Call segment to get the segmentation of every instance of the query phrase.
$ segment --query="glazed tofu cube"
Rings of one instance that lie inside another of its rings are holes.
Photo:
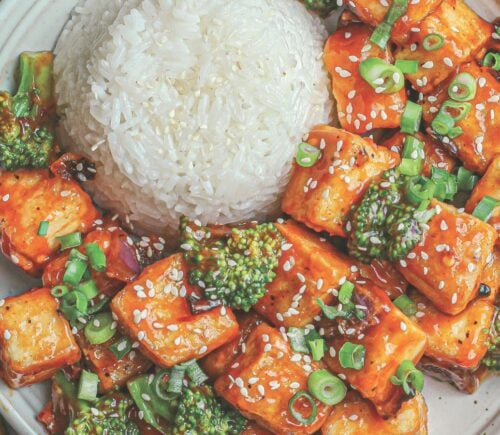
[[[17,388],[49,379],[56,371],[67,365],[76,363],[80,358],[80,351],[71,332],[71,328],[68,322],[58,310],[58,301],[52,297],[48,288],[38,288],[17,296],[9,297],[2,301],[0,309],[0,337],[2,372],[3,379],[12,388]]]
[[[299,327],[312,323],[315,317],[321,314],[321,309],[317,302],[318,298],[328,305],[334,298],[332,291],[339,288],[343,281],[350,279],[353,262],[343,254],[337,251],[331,244],[308,231],[292,220],[282,224],[275,225],[286,240],[276,273],[276,277],[267,287],[267,294],[256,304],[255,309],[263,316],[276,326]]]
[[[429,135],[421,133],[416,133],[414,136],[423,143],[424,158],[422,168],[422,175],[430,177],[432,167],[435,166],[448,172],[452,172],[456,165],[456,161],[441,144],[438,140]],[[404,147],[405,139],[408,135],[398,132],[384,141],[380,145],[385,147],[401,155]]]
[[[100,292],[102,294],[112,297],[123,287],[125,283],[133,281],[137,276],[140,270],[140,266],[137,260],[137,251],[127,233],[122,229],[116,226],[108,227],[98,227],[86,235],[81,246],[76,249],[85,254],[87,245],[91,243],[97,244],[105,254],[106,258],[106,270],[102,273],[90,268],[91,276]],[[45,268],[42,276],[42,280],[45,286],[52,287],[62,283],[69,255],[67,250],[49,262]]]
[[[187,272],[185,263],[181,254],[175,254],[146,268],[136,281],[129,284],[115,296],[111,303],[111,308],[128,335],[139,342],[141,351],[156,364],[167,368],[194,358],[198,359],[215,349],[238,337],[238,324],[234,315],[230,309],[222,306],[198,315],[192,314],[186,297],[188,293]]]
[[[248,337],[253,330],[264,321],[260,315],[252,311],[246,313],[242,313],[237,316],[240,331],[238,337],[215,350],[199,361],[201,367],[206,374],[213,379],[214,379],[221,375],[226,371],[227,371],[236,358],[240,353]]]
[[[500,201],[500,155],[499,155],[493,159],[488,168],[473,190],[470,197],[465,206],[465,211],[468,213],[472,213],[477,205],[485,196],[489,196],[499,201]],[[494,227],[498,235],[500,235],[500,205],[497,205],[494,209],[491,215],[486,222]],[[500,244],[500,238],[497,237],[497,244]]]
[[[124,338],[117,333],[113,338],[102,344],[90,344],[81,332],[76,337],[81,348],[85,359],[92,369],[92,371],[98,375],[100,382],[100,387],[104,393],[120,386],[125,385],[128,380],[144,373],[152,366],[151,362],[139,352],[135,350],[130,351],[119,360],[109,347]]]
[[[307,390],[307,380],[310,372],[320,367],[317,363],[308,364],[294,357],[288,342],[279,331],[265,324],[260,324],[250,335],[246,343],[246,350],[235,361],[228,371],[216,380],[215,385],[216,393],[240,411],[245,417],[258,423],[276,433],[312,434],[320,428],[331,410],[331,406],[327,406],[316,400],[317,414],[313,422],[307,425],[300,424],[290,413],[288,403],[293,396],[301,390]],[[305,401],[298,400],[294,408],[305,417],[309,416],[311,411],[310,405]]]
[[[404,393],[401,387],[393,385],[390,380],[404,360],[411,360],[415,365],[423,355],[426,344],[426,337],[423,331],[392,304],[390,300],[382,290],[374,286],[369,288],[371,301],[367,317],[372,319],[372,324],[361,334],[354,337],[347,336],[347,330],[344,335],[334,338],[329,342],[330,350],[323,359],[332,372],[344,375],[348,383],[358,390],[361,395],[372,402],[380,415],[386,417],[395,415],[400,407]],[[339,359],[339,350],[346,341],[356,344],[362,344],[365,348],[365,359],[363,368],[359,370],[341,367]]]
[[[436,10],[425,18],[421,23],[415,26],[415,31],[412,31],[407,45],[396,52],[396,59],[416,60],[420,63],[416,74],[407,74],[406,77],[417,91],[427,93],[442,82],[456,70],[457,66],[472,59],[476,53],[482,49],[488,41],[493,27],[477,15],[461,0],[444,0]],[[430,51],[425,49],[424,38],[437,33],[444,39],[441,47]]]
[[[500,249],[497,245],[492,255],[487,258],[487,262],[482,275],[481,279],[481,283],[488,287],[491,293],[487,297],[488,301],[495,302],[500,288]]]
[[[360,262],[356,262],[356,267],[359,271],[359,279],[365,279],[371,281],[369,282],[384,290],[388,297],[392,300],[405,293],[408,285],[408,283],[397,269],[389,262],[385,260],[374,259],[370,264],[365,264]]]
[[[408,1],[408,7],[406,13],[399,19],[395,23],[392,28],[391,39],[399,45],[404,45],[408,40],[411,34],[411,28],[419,24],[423,19],[434,11],[443,0],[421,0],[417,2]],[[391,0],[386,2],[370,0],[350,0],[349,5],[359,18],[364,22],[374,26],[379,25],[384,19],[392,2]]]
[[[456,366],[468,369],[477,367],[488,350],[489,331],[494,314],[494,307],[492,302],[486,298],[479,298],[470,303],[465,310],[458,314],[452,316],[441,312],[426,298],[415,291],[408,295],[417,304],[418,312],[413,318],[427,336],[427,344],[425,355],[452,366]]]
[[[488,259],[492,253],[497,235],[494,229],[486,223],[466,213],[461,213],[454,207],[434,200],[431,206],[436,208],[437,214],[428,222],[428,228],[424,232],[420,241],[407,257],[399,262],[398,269],[409,282],[431,300],[438,309],[449,314],[457,314],[464,310],[468,303],[477,296],[482,274]]]
[[[464,131],[453,139],[445,135],[442,139],[444,146],[461,160],[467,169],[482,174],[496,155],[500,153],[500,144],[498,140],[500,136],[500,84],[487,68],[480,68],[474,61],[463,65],[458,69],[457,74],[453,74],[449,79],[431,93],[425,96],[423,117],[429,127],[428,131],[435,135],[430,126],[432,121],[439,112],[443,102],[449,98],[448,89],[454,79],[458,73],[470,74],[476,81],[476,90],[474,98],[462,104],[470,105],[470,109],[464,118],[456,122],[455,126],[460,128]]]
[[[372,181],[380,176],[384,171],[399,165],[399,156],[386,148],[377,146],[373,141],[330,126],[319,126],[314,128],[308,137],[308,143],[315,147],[322,149],[322,154],[316,164],[311,167],[307,168],[295,164],[290,182],[284,195],[281,209],[297,220],[317,231],[325,231],[332,235],[345,236],[344,221],[353,206],[359,202]]]
[[[392,93],[377,92],[367,81],[363,79],[359,71],[360,63],[369,58],[379,58],[390,64],[394,62],[389,48],[383,50],[374,44],[369,43],[372,29],[363,24],[351,24],[334,32],[329,38],[325,46],[324,53],[325,65],[332,78],[331,82],[333,94],[337,104],[338,117],[342,128],[354,133],[361,134],[377,128],[395,128],[400,126],[401,118],[404,111],[407,99],[405,89]]]
[[[418,394],[409,400],[403,402],[400,409],[395,416],[385,419],[378,415],[373,405],[368,401],[362,398],[358,393],[350,391],[343,402],[334,407],[332,412],[321,429],[322,435],[359,435],[363,434],[378,435],[427,435],[427,407],[422,394]]]
[[[0,229],[1,235],[0,246],[4,254],[29,274],[39,275],[42,269],[58,250],[60,245],[57,237],[76,232],[88,232],[99,215],[90,198],[76,182],[53,177],[45,170],[22,170],[14,172],[1,172],[0,177]],[[46,236],[38,236],[39,225],[43,220],[49,223]]]

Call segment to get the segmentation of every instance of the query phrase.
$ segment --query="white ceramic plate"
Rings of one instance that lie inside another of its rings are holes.
[[[10,89],[13,84],[13,72],[19,53],[26,50],[34,51],[52,49],[58,36],[77,0],[0,0],[0,89]],[[467,395],[460,393],[450,386],[431,379],[426,379],[425,395],[429,410],[429,425],[431,435],[453,435],[500,434],[500,377],[486,382],[475,395]],[[49,396],[49,385],[45,383],[13,391],[0,382],[0,410],[15,430],[21,435],[44,434],[43,428],[36,420],[36,415],[42,408]],[[0,261],[0,298],[24,291],[38,284],[36,280],[28,278],[1,256]],[[484,18],[491,20],[500,15],[500,0],[470,0],[469,2]]]

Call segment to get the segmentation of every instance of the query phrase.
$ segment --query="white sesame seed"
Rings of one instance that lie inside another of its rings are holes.
[[[451,302],[453,305],[456,304],[457,300],[458,300],[458,296],[456,292],[454,293],[453,293],[451,298]]]
[[[201,347],[199,353],[199,354],[203,354],[207,352],[208,351],[208,347],[205,345]]]
[[[11,334],[9,330],[5,329],[7,330],[5,330],[3,335],[4,335],[5,340],[9,340],[11,338]]]
[[[401,322],[400,325],[400,329],[404,332],[408,331],[407,330],[407,326],[405,322]]]
[[[301,388],[300,387],[300,383],[298,382],[293,382],[290,384],[290,388],[295,389]]]

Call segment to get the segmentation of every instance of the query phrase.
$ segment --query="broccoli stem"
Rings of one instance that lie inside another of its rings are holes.
[[[12,112],[18,118],[27,118],[36,119],[44,113],[48,111],[53,104],[53,54],[50,52],[22,52],[19,58],[19,83],[17,93],[14,95],[12,103]]]

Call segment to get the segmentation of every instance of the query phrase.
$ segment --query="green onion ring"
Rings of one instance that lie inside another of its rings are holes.
[[[451,83],[448,88],[448,93],[451,98],[456,101],[462,102],[471,100],[475,97],[477,89],[476,79],[469,73],[465,72],[459,74],[455,77]]]
[[[465,192],[471,192],[473,189],[479,178],[479,177],[463,167],[459,167],[457,174],[457,180],[458,190]]]
[[[309,425],[315,421],[317,414],[317,407],[313,397],[309,393],[305,391],[301,390],[294,395],[288,402],[288,407],[291,414],[300,424],[305,425]],[[297,400],[301,399],[302,398],[307,400],[311,407],[311,412],[309,417],[303,417],[303,415],[294,408],[294,406]]]
[[[64,296],[68,293],[69,293],[69,289],[67,286],[63,285],[55,285],[51,290],[51,295],[57,298],[60,298]]]
[[[416,305],[414,301],[407,296],[408,295],[403,294],[395,299],[392,303],[399,309],[407,316],[412,316],[416,314],[418,310]]]
[[[320,369],[311,374],[308,379],[308,391],[318,400],[327,405],[335,405],[341,402],[345,398],[347,391],[347,386],[336,376],[335,376],[325,369]]]
[[[471,109],[471,104],[467,102],[458,102],[451,100],[445,100],[442,104],[440,108],[440,113],[444,114],[452,117],[455,123],[456,123],[462,120],[467,116]]]
[[[401,132],[411,134],[415,133],[419,131],[422,117],[422,106],[418,104],[408,100],[401,120]]]
[[[84,330],[84,334],[89,343],[94,344],[101,344],[106,342],[112,338],[117,332],[116,324],[113,320],[111,313],[99,313],[92,318],[86,325]]]
[[[365,359],[365,353],[366,351],[364,345],[352,343],[347,341],[342,346],[339,351],[339,361],[342,368],[348,368],[356,370],[360,370],[364,367]]]
[[[396,60],[395,65],[398,68],[405,74],[414,74],[418,72],[418,61],[414,60]]]
[[[440,113],[433,120],[431,124],[433,131],[440,135],[446,135],[455,124],[453,117]]]
[[[404,76],[401,70],[379,58],[368,58],[360,63],[359,68],[359,72],[362,78],[378,93],[392,93],[399,92],[404,86]]]
[[[442,35],[436,33],[432,33],[428,35],[423,39],[422,47],[423,45],[424,50],[429,51],[434,51],[440,48],[444,45],[444,39]]]
[[[498,53],[488,52],[485,56],[483,60],[483,66],[491,68],[496,71],[500,71],[500,54]]]
[[[296,156],[296,160],[298,165],[305,168],[312,167],[318,160],[321,153],[320,149],[313,146],[305,142],[299,143],[298,150]]]
[[[491,216],[493,211],[500,203],[500,202],[494,198],[490,196],[484,196],[481,200],[476,206],[473,211],[472,215],[483,221],[487,222]]]

